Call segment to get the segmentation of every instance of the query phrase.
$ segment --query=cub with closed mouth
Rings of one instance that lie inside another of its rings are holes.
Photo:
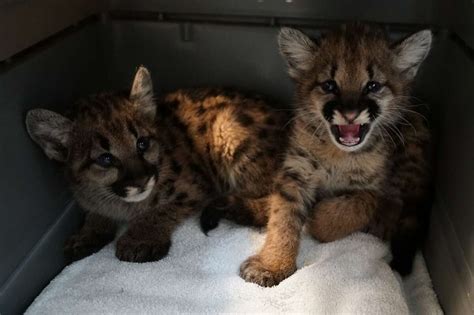
[[[34,141],[40,145],[49,158],[62,162],[75,199],[86,212],[85,222],[81,230],[68,241],[65,248],[66,254],[71,260],[76,260],[95,252],[114,239],[119,221],[128,222],[128,228],[118,239],[116,245],[116,256],[123,261],[142,262],[158,260],[167,254],[171,244],[171,235],[178,224],[186,217],[203,209],[219,196],[229,194],[245,203],[268,193],[274,170],[277,166],[279,149],[271,140],[279,137],[284,114],[272,110],[260,97],[229,90],[213,88],[181,89],[154,100],[151,77],[147,69],[140,67],[136,74],[130,93],[99,93],[78,102],[67,117],[45,109],[35,109],[28,112],[26,119],[27,130]]]

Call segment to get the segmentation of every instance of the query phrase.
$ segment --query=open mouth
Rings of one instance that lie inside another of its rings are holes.
[[[332,125],[331,130],[334,136],[338,143],[342,145],[350,147],[355,146],[362,143],[369,130],[369,124],[348,124],[346,125]]]

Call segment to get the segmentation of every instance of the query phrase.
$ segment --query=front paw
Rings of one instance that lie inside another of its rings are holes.
[[[205,235],[208,235],[208,232],[214,229],[219,225],[219,221],[223,218],[225,212],[229,204],[229,203],[226,197],[218,197],[211,202],[202,212],[200,218],[200,225],[201,229]]]
[[[117,240],[116,249],[116,256],[119,260],[123,261],[132,262],[148,262],[157,261],[161,259],[167,255],[169,251],[171,245],[170,241],[161,242],[154,240],[145,240],[135,239],[125,234]]]
[[[403,277],[405,277],[412,273],[413,265],[413,260],[411,259],[402,259],[395,257],[394,257],[390,263],[390,268],[391,266],[392,270],[396,271]]]
[[[244,280],[248,282],[252,282],[264,287],[269,287],[274,286],[278,284],[283,280],[293,274],[296,268],[296,267],[273,270],[264,264],[261,259],[260,255],[256,255],[250,257],[240,265],[240,275]]]
[[[206,235],[208,235],[208,232],[216,228],[217,228],[218,225],[221,218],[221,213],[217,210],[212,208],[206,207],[202,212],[200,218],[200,225],[202,232]]]
[[[114,235],[99,234],[89,235],[77,234],[70,237],[66,242],[64,246],[64,255],[66,259],[69,263],[79,260],[97,252],[113,240]]]
[[[314,214],[312,218],[308,222],[308,229],[310,233],[314,238],[320,242],[324,243],[333,241],[338,238],[336,235],[337,230],[332,225],[327,215],[321,211]]]

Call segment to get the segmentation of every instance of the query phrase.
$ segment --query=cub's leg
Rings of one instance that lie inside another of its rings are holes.
[[[130,221],[128,230],[118,239],[116,246],[116,255],[121,261],[138,262],[145,262],[156,261],[166,256],[171,245],[171,236],[177,225],[189,214],[193,212],[193,208],[171,204],[170,205],[162,206],[158,209],[154,209],[137,217]]]
[[[405,205],[400,219],[397,223],[396,229],[390,240],[392,255],[393,257],[390,265],[394,270],[398,271],[401,276],[405,276],[411,273],[415,256],[418,250],[422,246],[427,234],[429,219],[430,202],[424,202],[422,203],[417,203],[414,205]]]
[[[244,280],[256,283],[262,286],[274,286],[292,274],[296,269],[296,258],[298,251],[301,231],[304,221],[304,214],[308,204],[312,203],[316,186],[321,175],[316,169],[315,164],[296,154],[290,153],[281,171],[276,180],[275,192],[269,198],[269,208],[266,241],[258,254],[248,258],[240,267],[240,275]]]
[[[310,234],[318,240],[322,242],[330,242],[344,237],[354,232],[362,230],[368,226],[378,206],[377,196],[374,191],[358,190],[350,193],[335,197],[324,199],[317,203],[311,216],[307,223]]]
[[[292,195],[285,195],[275,194],[270,197],[269,204],[270,209],[269,220],[267,227],[267,236],[263,247],[258,254],[250,257],[240,265],[240,275],[244,280],[268,287],[276,285],[296,271],[296,258],[298,250],[300,238],[300,233],[303,225],[302,204]]]
[[[417,202],[413,204],[409,202],[403,203],[399,198],[392,196],[385,196],[379,200],[379,209],[370,224],[367,232],[390,242],[392,257],[390,264],[392,268],[403,276],[407,275],[411,272],[414,258],[418,250],[421,246],[427,233],[430,203]]]
[[[206,234],[211,230],[217,227],[220,219],[226,219],[242,225],[262,227],[267,223],[268,219],[267,211],[268,207],[268,196],[260,198],[243,198],[231,195],[217,198],[210,203],[203,211],[200,218],[200,223],[202,231]]]
[[[429,216],[433,200],[432,165],[432,146],[430,133],[422,116],[414,114],[406,117],[411,124],[403,127],[402,131],[404,136],[405,142],[403,149],[394,158],[394,169],[389,183],[400,190],[400,196],[403,201],[400,207],[401,213],[394,228],[390,239],[392,255],[391,267],[403,276],[411,273],[414,258],[417,251],[422,245],[427,235],[429,222]]]
[[[87,212],[85,219],[84,224],[78,233],[69,238],[65,244],[64,249],[65,256],[68,261],[71,262],[81,259],[98,251],[113,240],[116,234],[117,225],[114,221],[98,214]]]

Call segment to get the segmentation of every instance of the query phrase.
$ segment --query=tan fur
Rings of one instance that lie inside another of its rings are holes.
[[[313,210],[314,213],[308,222],[309,232],[317,239],[322,242],[328,242],[336,240],[354,232],[363,230],[369,224],[378,205],[375,192],[365,191],[357,191],[355,193],[324,199],[318,203]]]

